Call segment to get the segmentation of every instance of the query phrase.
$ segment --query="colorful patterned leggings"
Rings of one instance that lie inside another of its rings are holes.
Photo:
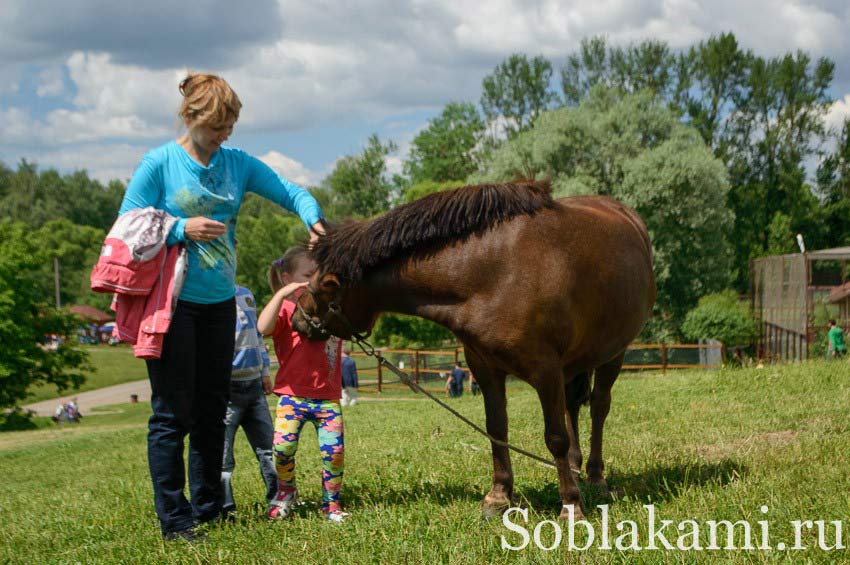
[[[322,483],[323,487],[322,508],[325,513],[339,510],[339,495],[343,477],[344,465],[343,419],[339,401],[310,399],[296,396],[282,395],[276,411],[274,441],[274,450],[278,480],[278,490],[291,490],[295,488],[295,459],[300,433],[305,422],[311,421],[317,430],[318,440],[323,462]]]

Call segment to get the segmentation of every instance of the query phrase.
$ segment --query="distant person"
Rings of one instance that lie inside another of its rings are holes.
[[[67,402],[63,401],[56,409],[53,416],[51,416],[51,420],[56,424],[60,424],[64,421],[67,421]]]
[[[837,325],[835,319],[829,319],[828,341],[829,339],[828,354],[834,358],[839,358],[844,356],[847,352],[842,328]]]
[[[480,388],[476,380],[472,374],[470,372],[470,391],[473,396],[475,396],[480,392]]]
[[[80,412],[78,402],[78,398],[74,397],[71,401],[67,403],[67,417],[69,422],[79,423],[82,416]]]
[[[225,439],[221,478],[224,498],[223,514],[229,518],[233,518],[236,508],[231,482],[231,478],[235,467],[234,446],[237,430],[241,426],[258,461],[261,476],[266,488],[265,493],[266,504],[270,503],[277,491],[277,474],[272,452],[274,428],[266,396],[273,391],[269,375],[270,361],[262,335],[258,329],[255,297],[248,288],[237,285],[235,297],[237,313],[235,331],[235,348],[232,366],[229,401],[225,418]]]
[[[356,405],[358,396],[358,389],[359,385],[356,364],[354,360],[350,357],[351,352],[350,349],[344,349],[342,357],[342,389],[341,406],[352,406]]]
[[[449,385],[450,397],[455,398],[462,397],[463,391],[463,383],[466,376],[466,371],[463,370],[462,362],[457,361],[449,376],[447,383]]]

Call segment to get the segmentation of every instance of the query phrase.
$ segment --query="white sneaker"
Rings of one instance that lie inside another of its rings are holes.
[[[334,510],[336,511],[329,512],[325,514],[326,519],[330,521],[337,522],[345,522],[346,518],[350,516],[350,514],[339,510]]]
[[[298,502],[297,490],[292,490],[290,491],[278,491],[274,499],[270,500],[267,516],[270,519],[285,519],[290,515],[293,507]]]

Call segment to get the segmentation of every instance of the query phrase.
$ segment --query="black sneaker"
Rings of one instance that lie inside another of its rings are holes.
[[[182,539],[189,543],[202,543],[207,541],[207,535],[198,531],[194,528],[188,528],[180,531],[163,533],[163,539],[167,541],[172,541]]]

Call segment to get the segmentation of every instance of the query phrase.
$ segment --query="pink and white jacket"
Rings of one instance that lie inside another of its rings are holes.
[[[104,241],[100,257],[91,274],[91,289],[97,292],[114,292],[112,308],[117,314],[113,337],[134,344],[135,357],[146,359],[158,359],[161,355],[164,337],[168,330],[186,274],[187,256],[183,243],[166,248],[166,239],[177,218],[152,207],[130,210],[118,218]]]

